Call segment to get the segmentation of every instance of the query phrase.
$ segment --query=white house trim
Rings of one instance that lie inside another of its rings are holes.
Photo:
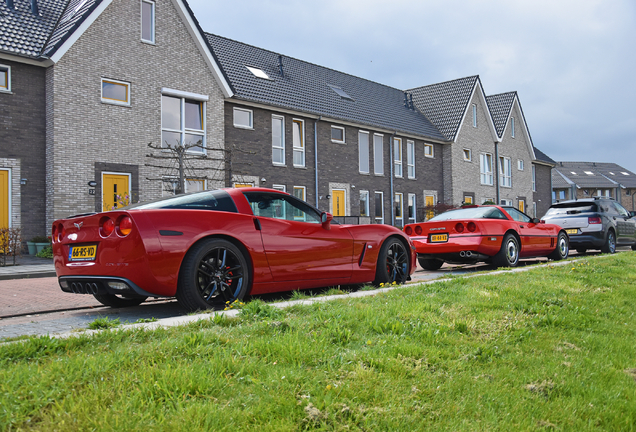
[[[456,132],[452,143],[456,143],[462,127],[467,115],[472,114],[472,102],[476,92],[478,93],[484,110],[486,114],[487,122],[489,128],[494,142],[501,142],[502,140],[497,133],[491,113],[489,109],[480,79],[478,78],[476,81],[467,104]]]

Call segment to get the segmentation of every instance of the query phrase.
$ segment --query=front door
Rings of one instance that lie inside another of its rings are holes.
[[[427,207],[426,216],[425,215],[427,221],[428,220],[435,216],[433,208],[435,205],[435,197],[433,196],[429,195],[425,196],[425,206]]]
[[[332,190],[332,210],[333,216],[346,216],[345,195],[345,190]]]
[[[5,228],[9,227],[9,180],[10,178],[8,170],[0,170],[0,228]]]
[[[103,211],[108,211],[123,207],[131,203],[130,194],[130,174],[108,174],[104,173],[102,176],[102,189]]]

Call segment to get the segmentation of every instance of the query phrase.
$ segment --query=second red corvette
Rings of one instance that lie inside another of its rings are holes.
[[[440,214],[426,222],[406,225],[403,229],[415,245],[420,265],[427,270],[438,270],[445,262],[457,264],[483,262],[491,263],[498,267],[513,267],[517,265],[520,258],[539,257],[546,256],[551,259],[558,260],[566,258],[569,252],[569,238],[563,229],[557,225],[547,224],[535,218],[531,218],[515,208],[506,206],[469,206]]]

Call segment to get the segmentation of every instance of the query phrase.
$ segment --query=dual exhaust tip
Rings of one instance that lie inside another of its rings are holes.
[[[70,284],[70,288],[73,293],[80,294],[98,294],[100,290],[98,284],[89,282],[84,283],[80,282],[74,282]]]
[[[460,257],[464,258],[469,258],[474,254],[470,251],[462,251],[459,253]]]

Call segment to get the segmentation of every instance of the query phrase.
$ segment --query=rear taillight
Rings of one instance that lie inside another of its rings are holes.
[[[602,222],[601,217],[595,216],[597,217],[588,217],[588,224],[601,224]]]
[[[415,231],[416,235],[420,235],[422,234],[422,230],[421,225],[420,227],[419,225],[415,227]]]
[[[57,228],[57,241],[62,241],[65,235],[65,230],[62,224],[60,223]]]
[[[464,226],[463,224],[458,222],[455,226],[455,231],[458,233],[462,233],[464,230]]]
[[[56,242],[57,238],[57,226],[54,224],[52,227],[52,242]]]
[[[407,235],[411,236],[413,232],[412,228],[410,226],[406,226],[404,230]]]
[[[468,231],[473,232],[475,232],[476,228],[477,228],[475,223],[473,222],[469,222],[467,225],[467,227]]]
[[[126,236],[130,234],[132,230],[132,219],[128,216],[124,216],[119,220],[118,227],[118,233],[122,236]]]
[[[115,228],[115,224],[114,224],[113,220],[108,217],[103,217],[100,221],[100,235],[103,237],[107,237],[111,235]]]

